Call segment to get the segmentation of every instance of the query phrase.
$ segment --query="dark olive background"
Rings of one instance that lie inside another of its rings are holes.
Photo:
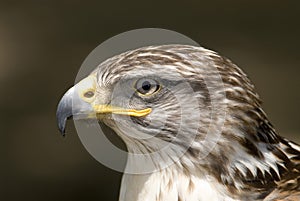
[[[1,132],[0,151],[1,155],[0,200],[8,201],[19,200],[29,201],[78,200],[117,200],[121,174],[103,166],[92,158],[82,145],[76,134],[73,123],[69,122],[68,129],[69,135],[63,139],[57,130],[55,115],[56,106],[63,92],[73,84],[77,71],[85,58],[96,46],[110,37],[125,31],[138,28],[155,27],[170,29],[185,34],[205,47],[215,50],[228,57],[246,71],[256,86],[264,102],[264,109],[280,134],[300,143],[299,103],[300,99],[299,85],[300,59],[299,51],[300,41],[300,1],[244,1],[238,0],[202,1],[198,0],[192,1],[94,1],[64,0],[58,1],[34,0],[29,1],[0,1],[0,108]]]

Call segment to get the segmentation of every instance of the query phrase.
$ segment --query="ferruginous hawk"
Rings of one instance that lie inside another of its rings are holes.
[[[252,84],[244,72],[229,60],[212,51],[203,48],[186,45],[162,45],[141,48],[129,51],[113,57],[103,62],[87,77],[66,92],[58,105],[57,116],[60,131],[64,134],[66,121],[71,116],[81,119],[95,118],[113,129],[125,143],[129,152],[138,155],[146,155],[154,169],[143,174],[124,173],[120,195],[120,201],[236,201],[240,200],[255,201],[300,200],[300,146],[278,135],[261,107],[261,102]],[[133,167],[148,168],[147,161],[143,163],[133,157],[129,164]]]

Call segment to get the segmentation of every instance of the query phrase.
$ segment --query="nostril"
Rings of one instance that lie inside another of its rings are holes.
[[[88,92],[84,93],[84,97],[89,98],[90,98],[94,96],[94,92],[92,91],[86,91]]]

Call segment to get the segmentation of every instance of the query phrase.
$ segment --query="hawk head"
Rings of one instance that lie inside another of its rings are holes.
[[[197,156],[197,164],[201,155],[203,160],[216,144],[219,139],[225,121],[227,100],[225,96],[224,84],[218,68],[225,72],[230,70],[232,74],[238,76],[241,72],[227,60],[217,56],[214,52],[198,47],[179,45],[166,45],[146,47],[123,53],[107,60],[99,65],[91,74],[69,90],[65,95],[59,105],[57,113],[60,131],[64,133],[66,119],[71,116],[76,119],[96,118],[110,127],[123,139],[127,146],[129,152],[135,153],[152,154],[156,155],[155,164],[161,169],[168,159],[177,160],[187,152],[191,155]],[[230,77],[233,83],[240,81]],[[160,154],[166,157],[162,160]],[[241,84],[246,82],[240,79]]]
[[[299,152],[294,149],[295,145],[277,135],[261,107],[261,103],[253,85],[245,74],[232,62],[212,51],[203,48],[184,45],[163,45],[146,47],[126,52],[111,58],[103,62],[86,78],[67,91],[58,105],[57,116],[60,131],[64,134],[66,121],[71,116],[76,119],[97,119],[112,128],[123,140],[131,153],[148,155],[155,168],[162,169],[174,164],[179,169],[192,173],[196,171],[211,176],[219,183],[226,186],[228,194],[239,196],[243,198],[263,198],[273,191],[281,180],[290,171],[295,169],[299,171],[293,161],[293,156],[299,156]]]

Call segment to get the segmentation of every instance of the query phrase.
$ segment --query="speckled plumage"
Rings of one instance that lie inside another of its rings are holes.
[[[100,94],[97,100],[102,104],[117,103],[123,107],[141,109],[149,106],[153,111],[146,117],[131,117],[130,123],[121,116],[107,118],[102,121],[109,126],[124,140],[129,152],[133,153],[146,154],[160,150],[164,143],[172,144],[166,153],[155,155],[151,159],[157,171],[141,175],[124,174],[120,196],[120,201],[189,201],[220,200],[229,201],[246,200],[253,201],[300,200],[300,146],[278,135],[262,109],[260,99],[248,77],[232,62],[212,51],[203,48],[184,45],[163,45],[146,47],[129,51],[111,58],[99,65],[93,73],[97,73],[97,82],[98,86],[96,95]],[[131,98],[116,92],[113,100],[103,96],[104,89],[111,95],[117,84],[123,91],[126,83],[138,77],[148,77],[160,80],[164,88],[152,97],[143,98],[132,95]],[[164,166],[164,161],[173,160],[177,153],[181,154],[173,164]],[[132,159],[128,164],[127,168],[142,165],[137,163]],[[135,137],[146,133],[150,138],[137,138],[125,133],[132,133]],[[188,120],[182,124],[183,115],[187,115]],[[164,119],[160,121],[162,114],[166,114]],[[180,131],[177,125],[183,125]],[[188,83],[189,89],[183,85]],[[131,101],[123,102],[128,98]]]

